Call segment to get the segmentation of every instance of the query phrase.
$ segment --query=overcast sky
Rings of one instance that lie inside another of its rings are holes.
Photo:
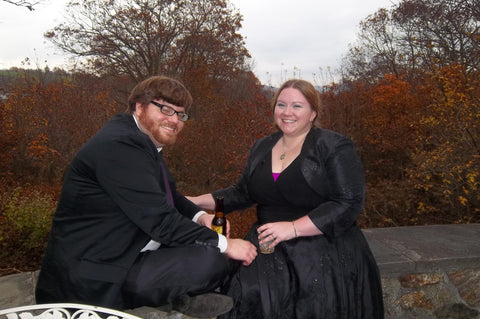
[[[399,0],[267,0],[230,0],[244,17],[243,26],[240,32],[245,38],[247,48],[252,56],[255,75],[265,84],[279,85],[288,78],[294,77],[301,78],[320,84],[330,83],[332,79],[328,74],[329,69],[334,73],[339,66],[343,55],[347,52],[349,47],[355,40],[359,22],[382,7],[389,8]],[[33,67],[58,66],[65,66],[67,62],[51,44],[43,38],[43,33],[63,21],[62,17],[65,0],[46,0],[33,11],[0,1],[0,68],[20,67],[26,58],[30,58]]]

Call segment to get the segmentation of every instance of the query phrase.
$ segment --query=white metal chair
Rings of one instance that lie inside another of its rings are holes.
[[[141,318],[124,312],[107,308],[81,304],[69,303],[53,303],[49,304],[41,304],[18,307],[0,310],[0,319],[78,319],[141,319]]]

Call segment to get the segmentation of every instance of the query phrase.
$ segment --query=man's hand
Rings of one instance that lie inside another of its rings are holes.
[[[231,238],[227,239],[228,245],[225,253],[228,257],[233,259],[242,261],[243,265],[247,266],[251,264],[257,255],[257,249],[251,242],[241,239],[234,239]]]
[[[197,223],[203,226],[207,227],[211,229],[212,227],[212,222],[214,215],[212,214],[203,214],[198,218]],[[230,223],[228,219],[227,220],[227,229],[226,237],[229,238],[230,236]]]

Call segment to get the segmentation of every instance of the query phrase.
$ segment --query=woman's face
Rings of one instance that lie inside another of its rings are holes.
[[[274,120],[276,124],[284,134],[293,136],[300,135],[309,131],[312,126],[312,122],[317,114],[312,108],[310,104],[299,90],[294,88],[285,88],[280,93],[277,100],[274,111]]]

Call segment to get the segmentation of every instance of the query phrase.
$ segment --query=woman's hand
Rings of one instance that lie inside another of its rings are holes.
[[[282,241],[286,241],[296,237],[296,232],[294,228],[293,222],[277,222],[273,223],[268,223],[261,226],[257,229],[258,233],[258,239],[260,244],[265,243],[274,239],[274,240],[269,247],[274,247]]]
[[[294,221],[279,222],[269,223],[263,225],[256,230],[259,232],[258,238],[260,244],[265,243],[269,241],[273,238],[275,239],[273,243],[269,247],[274,247],[281,242],[284,241],[303,236],[312,236],[323,235],[323,232],[318,229],[312,221],[308,215],[306,215]]]

